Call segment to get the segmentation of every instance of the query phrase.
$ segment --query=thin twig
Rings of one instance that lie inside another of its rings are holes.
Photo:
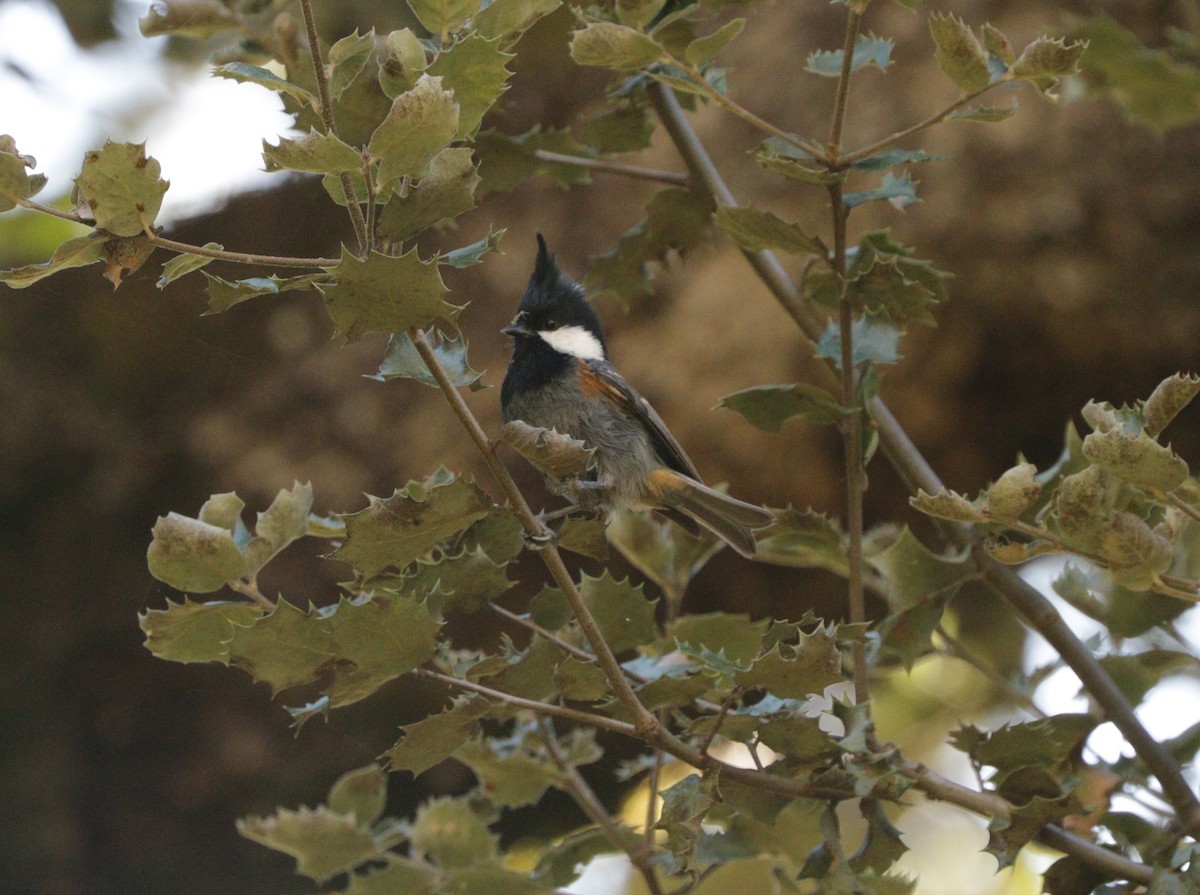
[[[1200,510],[1189,504],[1172,491],[1166,494],[1167,500],[1174,506],[1196,521],[1200,521]]]
[[[730,710],[742,695],[742,688],[735,685],[722,703],[710,729],[699,743],[697,748],[704,753],[708,752]]]
[[[976,559],[1000,593],[1063,657],[1159,781],[1187,831],[1200,830],[1200,804],[1184,777],[1176,760],[1139,722],[1131,705],[1095,657],[1065,623],[1048,599],[1012,570],[992,560],[979,547]],[[648,87],[650,99],[699,186],[728,205],[737,204],[698,138],[670,89],[660,83]],[[920,489],[936,494],[946,487],[883,400],[877,396],[868,404],[883,452],[912,493]],[[824,328],[820,317],[808,306],[772,252],[743,252],[764,282],[809,338],[818,340]],[[972,545],[976,532],[968,525],[951,523],[940,526],[949,541],[961,548]]]
[[[548,718],[541,718],[539,726],[542,740],[547,752],[559,770],[566,788],[582,811],[599,827],[612,846],[628,856],[632,864],[641,874],[651,895],[664,895],[650,858],[653,851],[646,845],[633,845],[577,768],[570,764],[559,749],[553,724]]]
[[[971,653],[964,644],[948,632],[940,622],[934,630],[949,648],[948,654],[965,662],[983,675],[1012,699],[1032,714],[1041,719],[1048,717],[1029,695],[1022,692],[995,669]]]
[[[525,616],[520,615],[494,603],[488,603],[489,609],[499,616],[524,627],[558,647],[580,661],[590,663],[594,662],[594,656],[586,651],[563,640],[547,629]]]
[[[861,21],[861,13],[851,8],[847,17],[841,69],[838,81],[827,149],[830,157],[836,159],[840,155],[842,134],[847,109],[848,93],[852,73],[853,53]]]
[[[300,0],[319,98],[321,115],[327,134],[334,137],[336,132],[334,112],[326,73],[321,58],[319,40],[312,11],[311,0]],[[348,172],[344,171],[339,175],[348,212],[357,238],[360,258],[364,256],[370,251],[370,240],[362,210],[357,201],[352,181]]]
[[[605,716],[552,703],[545,703],[516,696],[467,680],[426,668],[418,668],[413,670],[414,675],[479,694],[515,707],[528,710],[540,715],[546,715],[561,718],[592,727],[632,737],[637,737],[637,732],[632,724]]]
[[[681,186],[689,186],[690,180],[687,174],[658,170],[616,162],[610,160],[563,154],[540,149],[533,152],[534,157],[543,162],[583,168],[599,172],[615,174],[631,178],[661,182]]]

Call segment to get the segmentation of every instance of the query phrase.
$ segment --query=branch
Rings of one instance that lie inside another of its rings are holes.
[[[852,72],[853,53],[862,15],[852,7],[848,15],[844,40],[842,65],[838,82],[827,150],[831,158],[838,158],[846,112],[849,86]]]
[[[681,186],[690,186],[690,178],[686,174],[664,171],[620,163],[608,160],[557,153],[540,149],[534,151],[533,155],[538,160],[550,163],[578,167],[600,172],[616,174],[636,179],[656,181]]]
[[[644,842],[640,847],[633,845],[628,837],[623,836],[620,826],[608,811],[576,767],[572,766],[559,750],[553,725],[548,719],[543,718],[539,726],[542,740],[548,753],[562,775],[566,788],[582,811],[601,829],[612,846],[627,855],[633,865],[641,874],[651,895],[664,895],[656,875],[651,860],[652,848]]]
[[[320,57],[319,37],[317,33],[310,0],[300,0],[319,98],[321,115],[327,134],[335,137],[336,131],[334,113],[326,73]],[[356,234],[360,257],[370,251],[371,244],[362,210],[356,199],[353,183],[348,172],[342,171],[340,177],[340,181],[343,191],[347,209]]]
[[[975,549],[976,558],[989,580],[1066,661],[1161,784],[1178,815],[1184,831],[1200,831],[1200,803],[1183,776],[1177,761],[1140,723],[1127,699],[1080,639],[1069,628],[1049,600],[1010,569],[992,560],[980,547]],[[647,88],[652,102],[698,185],[727,204],[737,205],[670,90],[659,83]],[[868,405],[885,455],[912,493],[921,488],[934,494],[946,488],[883,400],[875,396]],[[816,342],[824,328],[772,253],[743,251],[754,269],[809,338]],[[964,524],[949,524],[941,527],[949,541],[961,547],[974,545],[975,530]]]

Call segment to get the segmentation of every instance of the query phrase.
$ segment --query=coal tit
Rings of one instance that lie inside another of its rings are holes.
[[[746,557],[755,554],[754,530],[770,525],[774,517],[766,510],[723,494],[703,484],[692,462],[656,412],[607,360],[605,340],[597,317],[581,286],[560,270],[539,233],[536,265],[513,321],[501,331],[514,339],[512,356],[501,391],[502,416],[506,423],[515,420],[575,437],[594,450],[594,479],[565,482],[546,477],[550,488],[582,507],[608,512],[625,509],[652,509],[695,532],[698,522]]]

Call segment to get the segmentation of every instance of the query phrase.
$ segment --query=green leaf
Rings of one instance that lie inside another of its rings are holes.
[[[419,560],[410,567],[403,580],[404,589],[426,599],[431,612],[439,616],[448,611],[474,612],[503,595],[512,585],[505,572],[506,563],[496,562],[480,547],[464,548],[452,555],[442,555],[434,562]]]
[[[884,550],[868,558],[868,562],[887,579],[889,586],[888,601],[894,610],[909,609],[926,600],[952,594],[965,582],[976,575],[977,571],[968,551],[956,556],[941,556],[933,553],[919,541],[906,525],[898,538]]]
[[[358,259],[343,245],[340,264],[325,270],[336,278],[336,283],[319,286],[325,297],[328,312],[335,323],[337,334],[352,342],[369,332],[392,333],[427,327],[439,318],[452,320],[460,310],[446,303],[443,298],[447,291],[435,262],[421,262],[415,248],[402,255],[392,256],[373,251],[365,262]]]
[[[379,381],[387,381],[395,379],[412,379],[431,387],[438,388],[438,383],[417,351],[407,333],[397,333],[392,335],[386,352],[377,373],[371,377]],[[467,346],[461,334],[454,336],[446,336],[439,330],[435,329],[426,335],[430,345],[454,386],[476,391],[486,387],[480,380],[484,372],[474,371],[469,365],[467,357]]]
[[[585,662],[571,656],[561,662],[556,668],[554,674],[555,689],[563,699],[575,701],[594,702],[606,699],[610,694],[610,688],[606,674],[599,666],[591,662]]]
[[[600,855],[616,853],[620,850],[610,840],[606,831],[598,827],[589,827],[568,834],[560,841],[543,851],[533,872],[533,879],[548,886],[561,889],[573,883],[592,859]],[[633,830],[620,826],[621,836],[628,848],[640,847],[641,839]]]
[[[791,254],[816,254],[826,258],[827,251],[819,239],[807,235],[796,225],[782,220],[769,212],[760,211],[751,206],[745,207],[736,207],[720,205],[715,215],[716,222],[740,247],[752,251],[760,251],[764,249],[779,249]]]
[[[434,766],[449,757],[477,732],[477,720],[488,712],[490,705],[483,697],[465,696],[455,700],[450,709],[404,727],[404,736],[383,754],[392,770],[407,770],[415,776]]]
[[[851,163],[851,167],[865,171],[876,171],[903,164],[911,164],[934,160],[942,160],[944,156],[933,155],[923,150],[913,150],[893,149],[879,152]]]
[[[387,241],[398,243],[410,238],[426,228],[442,220],[454,218],[474,207],[476,190],[481,180],[472,161],[472,150],[467,147],[450,147],[435,156],[415,187],[404,196],[395,195],[384,207],[378,222],[378,234]]]
[[[1008,107],[996,107],[983,105],[964,108],[951,113],[949,117],[953,119],[991,123],[1004,120],[1015,114],[1017,106],[1015,99]]]
[[[412,481],[388,498],[369,497],[369,506],[362,511],[342,516],[346,524],[346,540],[331,556],[349,564],[365,577],[371,577],[388,567],[403,568],[427,553],[444,540],[456,534],[492,511],[492,501],[478,486],[441,469],[422,482]]]
[[[538,125],[523,135],[508,136],[493,130],[480,132],[475,138],[475,151],[480,161],[479,172],[483,182],[479,192],[481,196],[494,191],[509,192],[535,174],[546,174],[564,186],[589,182],[589,175],[585,168],[542,161],[536,157],[536,151],[541,150],[567,155],[591,157],[591,150],[576,141],[567,130],[543,130]]]
[[[758,548],[754,559],[772,564],[800,568],[823,568],[845,577],[849,570],[844,532],[838,525],[827,517],[810,510],[800,511],[790,508],[775,511],[776,520],[771,526],[757,534]]]
[[[582,131],[584,142],[597,152],[603,155],[641,150],[648,147],[654,131],[654,124],[644,106],[634,105],[614,109],[582,120]]]
[[[1166,50],[1148,48],[1138,37],[1104,13],[1089,18],[1072,20],[1073,32],[1087,42],[1088,49],[1078,62],[1091,89],[1109,96],[1117,102],[1130,119],[1159,132],[1193,124],[1200,119],[1200,67],[1174,58]]]
[[[228,663],[228,642],[232,638],[235,625],[243,626],[253,624],[264,611],[254,604],[226,602],[198,603],[186,598],[182,604],[168,601],[166,610],[148,610],[139,615],[139,624],[146,638],[144,646],[156,656],[165,660],[185,663],[198,662],[217,662]]]
[[[467,868],[492,863],[498,856],[498,836],[490,832],[487,824],[472,808],[466,799],[440,798],[428,801],[418,810],[413,823],[410,839],[415,850],[447,869]]]
[[[632,565],[663,589],[669,599],[681,599],[692,578],[702,569],[709,559],[724,547],[724,543],[704,528],[695,536],[679,525],[657,518],[649,513],[628,511],[616,514],[608,524],[606,532],[608,539]]]
[[[369,868],[365,874],[351,874],[346,888],[342,891],[342,895],[425,895],[437,889],[438,883],[435,869],[424,863],[401,858],[389,851],[386,866]]]
[[[523,552],[525,545],[523,526],[515,515],[503,513],[493,513],[475,523],[460,536],[459,545],[465,550],[481,549],[495,562],[501,564],[507,563],[515,559]]]
[[[1078,72],[1078,62],[1087,47],[1087,42],[1079,41],[1068,44],[1061,38],[1040,37],[1030,43],[1013,63],[1011,69],[1014,76],[1032,81],[1042,92],[1046,92],[1056,84],[1059,77]]]
[[[845,172],[832,172],[824,168],[813,166],[817,163],[810,154],[779,137],[771,137],[758,146],[754,152],[756,161],[760,166],[781,174],[795,181],[817,185],[826,185],[839,182],[845,178]]]
[[[153,529],[153,538],[147,553],[147,561],[150,573],[159,580],[181,591],[196,593],[206,593],[218,590],[228,581],[242,577],[246,570],[246,562],[229,529],[213,525],[172,512],[164,517],[159,517]]]
[[[518,419],[504,424],[501,431],[502,440],[540,470],[557,479],[572,479],[580,477],[592,466],[595,450],[587,447],[583,441],[559,432],[531,426]]]
[[[433,35],[447,35],[456,31],[464,25],[478,9],[480,4],[479,0],[408,0],[410,8],[424,27]]]
[[[295,141],[281,137],[278,145],[272,145],[263,140],[263,155],[267,171],[274,171],[286,169],[312,173],[336,173],[362,169],[364,162],[362,156],[354,149],[333,135],[320,133],[315,130]]]
[[[699,655],[702,648],[715,653],[722,653],[731,661],[747,669],[759,654],[767,626],[766,620],[750,621],[748,616],[717,612],[695,615],[686,615],[672,621],[666,631],[667,640],[672,640],[689,655]]]
[[[441,77],[444,88],[453,91],[454,99],[460,107],[457,136],[468,140],[476,133],[484,116],[508,88],[508,81],[513,74],[505,66],[516,57],[500,48],[501,38],[490,39],[474,34],[461,40],[448,50],[444,50],[428,68],[428,74]]]
[[[543,17],[559,8],[562,0],[492,0],[473,18],[473,24],[482,36],[489,39],[499,37],[513,40]]]
[[[282,808],[269,817],[246,817],[237,821],[238,832],[244,837],[296,858],[298,872],[320,883],[370,860],[382,858],[383,854],[369,828],[359,823],[353,814],[339,814],[322,805],[316,809],[302,807],[298,811]]]
[[[607,570],[599,577],[592,577],[584,573],[580,585],[580,592],[585,604],[594,616],[612,651],[616,653],[651,642],[657,638],[658,631],[655,619],[655,607],[658,601],[646,599],[641,585],[634,586],[630,581],[614,579]]]
[[[735,679],[738,685],[747,688],[761,688],[780,698],[806,699],[814,694],[820,695],[826,687],[842,680],[840,655],[835,638],[822,628],[811,634],[801,633],[799,643],[795,647],[777,643],[769,652],[755,660],[749,669],[738,673]]]
[[[1099,723],[1098,719],[1088,714],[1075,714],[1065,713],[1025,723],[1007,724],[992,732],[981,732],[970,724],[950,736],[950,744],[968,753],[978,762],[1003,771],[1013,771],[1029,765],[1048,767],[1070,759]]]
[[[366,34],[360,36],[356,27],[354,33],[341,38],[331,46],[328,52],[328,85],[331,97],[335,100],[339,99],[350,85],[363,70],[375,47],[375,33],[373,29]]]
[[[595,287],[600,294],[611,294],[627,307],[634,297],[649,292],[650,274],[648,266],[651,262],[665,263],[668,254],[673,250],[683,255],[707,240],[712,218],[712,209],[707,200],[688,190],[668,188],[656,193],[647,206],[647,218],[623,234],[616,249],[597,259],[585,278],[586,285]]]
[[[211,257],[188,253],[182,253],[163,264],[162,274],[156,283],[158,289],[163,289],[170,283],[209,264],[215,259]],[[202,248],[221,250],[223,246],[213,241],[205,244]]]
[[[411,29],[405,28],[390,32],[385,39],[385,55],[380,59],[378,76],[380,87],[388,98],[392,99],[412,88],[428,66],[424,47]]]
[[[560,648],[546,640],[538,638],[533,640],[525,651],[510,651],[506,654],[492,657],[472,670],[472,677],[484,680],[489,687],[527,699],[543,700],[549,698],[555,693],[554,672],[562,658]]]
[[[890,64],[890,55],[894,45],[891,39],[859,34],[855,40],[855,45],[851,55],[851,73],[857,72],[868,65],[873,65],[882,70],[886,70]],[[826,77],[840,77],[844,60],[844,51],[840,49],[832,51],[820,51],[810,54],[803,69],[810,73]]]
[[[423,74],[412,89],[395,97],[385,118],[374,131],[368,144],[368,152],[379,162],[378,185],[384,186],[394,179],[405,176],[416,177],[426,170],[435,156],[447,147],[459,132],[460,108],[452,90],[443,89],[442,79]]]
[[[105,234],[94,231],[85,236],[69,239],[60,244],[55,250],[51,258],[45,262],[11,269],[0,272],[0,281],[15,289],[28,287],[44,278],[62,270],[89,265],[102,259],[105,246],[109,237]]]
[[[313,502],[312,484],[295,482],[291,490],[281,489],[267,510],[258,514],[255,529],[255,536],[241,547],[245,561],[247,574],[253,574],[289,544],[308,534],[308,522]]]
[[[314,94],[298,85],[279,77],[267,69],[243,62],[233,62],[216,66],[211,73],[213,77],[221,77],[240,83],[252,83],[257,84],[275,92],[284,94],[315,110],[319,108],[319,102]]]
[[[864,364],[889,365],[897,362],[902,358],[898,351],[898,342],[902,333],[895,325],[883,319],[867,315],[855,320],[852,329],[853,348],[852,359],[856,367]],[[830,361],[839,368],[841,356],[839,326],[831,320],[816,346],[817,355]]]
[[[1143,406],[1146,434],[1155,438],[1187,406],[1200,391],[1200,376],[1179,373],[1163,380],[1154,390]]]
[[[607,561],[609,555],[605,520],[598,518],[589,519],[569,516],[562,523],[558,530],[557,541],[558,547],[603,562]]]
[[[438,895],[557,895],[555,890],[548,888],[529,878],[527,873],[514,871],[494,864],[486,864],[452,871],[447,874],[446,882],[437,888]]]
[[[693,867],[696,847],[701,835],[701,825],[711,808],[717,803],[719,797],[716,776],[701,777],[693,773],[661,793],[663,801],[660,817],[654,828],[667,831],[667,848],[675,857],[677,872],[689,872]]]
[[[910,672],[917,661],[933,652],[932,635],[942,619],[947,599],[943,594],[911,607],[891,614],[884,619],[879,628],[881,655],[893,657],[901,661],[905,669]]]
[[[85,153],[81,172],[74,181],[79,204],[84,205],[94,219],[96,228],[118,236],[132,236],[142,233],[151,227],[158,213],[169,184],[159,176],[161,169],[158,161],[145,155],[145,144],[116,143],[108,140],[102,148]]]
[[[480,781],[481,788],[495,804],[501,807],[514,808],[536,803],[549,788],[561,784],[562,773],[549,755],[538,731],[538,722],[533,721],[526,724],[518,724],[512,735],[505,737],[478,737],[468,742],[455,753],[455,758],[468,766]],[[593,730],[579,728],[570,733],[570,743],[562,742],[556,746],[571,767],[599,760],[602,754],[595,744]]]
[[[888,172],[884,174],[881,186],[869,191],[845,193],[843,197],[843,204],[848,209],[873,201],[886,201],[899,210],[920,200],[916,196],[916,184],[906,172],[899,175]]]
[[[1114,428],[1104,432],[1092,432],[1083,439],[1083,452],[1088,459],[1120,479],[1142,487],[1170,492],[1182,485],[1189,474],[1188,465],[1168,447],[1161,445],[1144,433],[1131,433],[1119,428]]]
[[[975,523],[985,523],[989,521],[987,513],[984,508],[953,491],[944,491],[931,495],[920,489],[917,495],[909,500],[910,505],[926,515],[958,522]]]
[[[765,431],[778,432],[788,420],[801,417],[820,424],[839,424],[843,417],[843,412],[836,398],[825,389],[806,383],[797,383],[788,385],[764,385],[747,388],[723,397],[717,406],[718,409],[729,409],[738,412],[751,424]]]
[[[477,242],[450,251],[444,254],[439,254],[436,259],[437,263],[460,269],[475,265],[482,261],[483,256],[491,252],[499,252],[498,245],[506,231],[502,229],[494,231],[489,229],[488,235]]]
[[[191,0],[185,3],[178,0],[169,0],[152,5],[146,14],[138,19],[139,29],[144,37],[164,35],[184,36],[203,39],[220,32],[237,28],[239,24],[238,18],[227,5],[217,0]]]
[[[1130,655],[1110,655],[1099,658],[1100,663],[1111,676],[1125,697],[1135,706],[1140,704],[1150,690],[1170,676],[1182,673],[1195,674],[1198,663],[1196,657],[1185,652],[1163,649],[1153,649]]]
[[[26,169],[32,169],[36,163],[31,156],[19,154],[13,137],[6,134],[0,134],[0,213],[10,210],[16,206],[15,199],[28,198],[35,190]]]
[[[346,772],[331,787],[327,801],[330,812],[341,815],[352,814],[360,825],[373,823],[379,819],[385,808],[387,779],[386,775],[377,764],[372,764]]]
[[[972,93],[982,90],[991,82],[987,53],[977,37],[962,19],[952,14],[936,14],[930,15],[930,29],[936,45],[936,58],[943,71],[964,93]]]
[[[273,275],[266,277],[256,277],[235,281],[230,281],[202,271],[207,283],[206,291],[209,300],[204,316],[221,313],[242,302],[254,298],[269,295],[277,295],[287,291],[304,290],[315,287],[329,279],[326,273],[305,274],[284,278]]]
[[[665,50],[657,41],[636,29],[611,22],[591,22],[573,34],[570,46],[571,56],[577,64],[610,68],[619,71],[631,71],[646,67],[664,56]]]
[[[1008,524],[1012,524],[1034,504],[1040,494],[1041,486],[1034,478],[1037,471],[1033,464],[1022,463],[1008,470],[987,490],[986,501],[988,513],[993,521]]]
[[[711,34],[698,38],[687,46],[684,57],[689,64],[697,67],[701,67],[709,63],[734,39],[740,34],[744,27],[746,22],[745,18],[737,18],[731,20]]]

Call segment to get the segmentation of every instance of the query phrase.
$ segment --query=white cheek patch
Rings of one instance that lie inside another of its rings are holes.
[[[599,340],[583,326],[571,325],[554,330],[539,331],[538,335],[552,347],[561,352],[583,360],[603,360],[605,357],[603,348]]]

